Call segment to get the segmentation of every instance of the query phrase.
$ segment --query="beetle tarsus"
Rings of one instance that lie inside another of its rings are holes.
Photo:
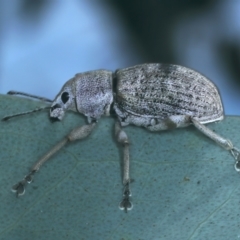
[[[123,197],[123,198],[119,206],[120,209],[125,211],[127,214],[127,211],[131,210],[133,206],[130,200],[131,192],[130,193],[129,183],[128,183],[124,186]]]
[[[33,179],[33,176],[36,171],[34,171],[36,170],[32,171],[27,175],[26,175],[24,179],[27,183],[31,183]]]
[[[240,172],[240,154],[238,151],[238,157],[237,155],[235,166],[234,166],[236,171],[239,172]]]
[[[27,182],[28,184],[32,182],[33,178],[33,176],[36,171],[32,171],[27,175],[25,176],[23,180],[12,186],[12,192],[16,193],[17,198],[19,196],[20,196],[24,195],[25,191],[25,186]]]
[[[240,152],[237,148],[233,147],[230,151],[236,161],[234,166],[236,171],[239,172],[240,172]]]

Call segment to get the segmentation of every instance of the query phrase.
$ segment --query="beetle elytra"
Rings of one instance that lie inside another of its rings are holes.
[[[43,98],[24,93],[11,91],[9,94],[23,95],[42,100],[51,104],[48,107],[4,117],[3,120],[7,120],[13,117],[30,113],[46,109],[50,109],[50,119],[53,121],[61,121],[68,110],[78,112],[87,117],[88,123],[73,130],[62,140],[33,165],[29,174],[24,177],[21,181],[14,185],[12,189],[18,196],[24,194],[26,184],[31,182],[34,175],[47,160],[67,143],[87,137],[92,132],[101,116],[106,115],[116,117],[115,130],[116,140],[121,143],[123,147],[123,197],[119,208],[127,212],[133,206],[130,200],[131,195],[130,186],[131,180],[130,175],[129,142],[127,134],[122,128],[130,124],[146,128],[151,131],[158,131],[190,126],[188,125],[194,125],[197,129],[220,145],[231,153],[235,160],[235,167],[236,171],[240,171],[240,151],[234,147],[231,141],[220,136],[205,126],[204,124],[219,121],[224,118],[224,113],[221,99],[218,91],[215,85],[209,80],[198,72],[181,66],[165,64],[142,64],[113,72],[106,70],[97,70],[76,74],[73,78],[66,82],[58,94],[53,101]]]

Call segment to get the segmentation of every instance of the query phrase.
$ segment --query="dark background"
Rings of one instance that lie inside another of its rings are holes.
[[[240,115],[239,101],[240,97],[240,29],[240,1],[196,0],[130,0],[95,0],[89,1],[85,0],[57,1],[35,0],[0,1],[1,33],[0,94],[13,89],[52,98],[57,94],[63,84],[77,72],[85,71],[102,68],[113,70],[130,66],[141,63],[154,62],[172,63],[186,66],[195,69],[215,82],[221,93],[226,113]]]

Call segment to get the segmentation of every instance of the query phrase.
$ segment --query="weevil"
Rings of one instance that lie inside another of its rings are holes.
[[[220,121],[224,118],[224,114],[223,107],[220,95],[215,85],[208,79],[199,73],[186,67],[168,64],[159,64],[142,64],[112,72],[107,70],[98,70],[79,73],[66,82],[58,94],[53,101],[32,95],[19,92],[10,91],[9,94],[23,95],[42,100],[51,103],[48,107],[37,109],[27,112],[7,116],[2,120],[7,120],[13,117],[30,113],[50,108],[50,120],[55,121],[61,121],[68,110],[74,111],[82,114],[87,117],[87,124],[74,129],[62,140],[33,165],[29,174],[25,176],[22,180],[13,186],[12,189],[18,196],[24,194],[25,190],[25,185],[32,182],[34,175],[47,160],[67,143],[77,140],[85,138],[90,135],[100,118],[104,115],[111,116],[115,116],[115,133],[117,141],[123,146],[123,167],[122,172],[123,194],[119,207],[126,212],[132,208],[130,185],[131,181],[130,174],[129,141],[127,134],[122,128],[128,125],[132,124],[140,127],[144,127],[151,131],[157,131],[166,130],[194,125],[197,129],[220,145],[231,153],[235,160],[235,167],[236,171],[240,172],[240,151],[234,147],[231,141],[222,137],[205,126],[204,124]]]

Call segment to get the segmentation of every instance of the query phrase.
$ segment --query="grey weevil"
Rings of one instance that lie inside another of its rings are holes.
[[[98,120],[104,115],[117,117],[115,125],[115,133],[117,141],[121,143],[123,147],[123,197],[119,207],[126,212],[134,207],[130,200],[131,193],[130,189],[131,177],[130,179],[129,141],[126,132],[121,128],[130,124],[146,128],[151,131],[158,131],[171,129],[175,128],[186,127],[192,124],[204,134],[213,140],[232,154],[235,160],[235,167],[236,171],[240,172],[240,151],[234,147],[230,140],[226,139],[215,133],[204,125],[205,124],[222,120],[224,117],[223,107],[219,93],[215,85],[200,73],[182,66],[167,64],[142,64],[112,72],[107,70],[98,70],[81,73],[76,74],[73,78],[66,82],[59,93],[53,101],[43,98],[19,92],[8,92],[12,94],[24,95],[46,101],[51,102],[51,106],[5,117],[3,121],[13,117],[39,111],[43,109],[50,108],[50,118],[53,122],[62,120],[67,110],[71,110],[82,114],[87,117],[88,123],[73,130],[62,140],[33,165],[29,174],[25,176],[22,180],[13,186],[12,189],[18,196],[24,194],[26,184],[31,182],[35,173],[40,169],[41,165],[47,161],[51,156],[62,148],[66,143],[87,137],[94,129]]]

